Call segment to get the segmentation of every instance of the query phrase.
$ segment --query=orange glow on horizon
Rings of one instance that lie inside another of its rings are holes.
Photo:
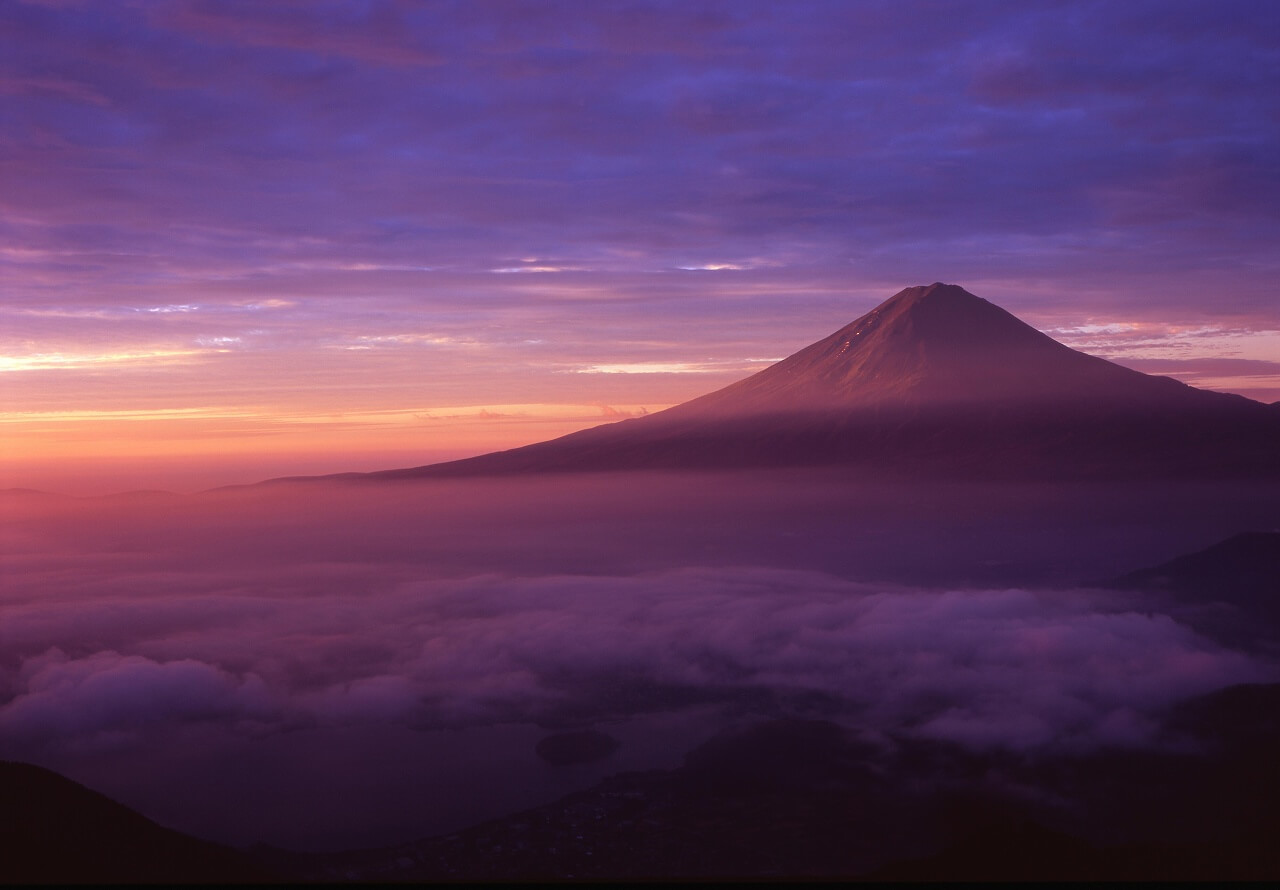
[[[144,487],[187,491],[229,484],[248,483],[275,476],[365,471],[433,463],[554,438],[584,428],[645,413],[646,405],[598,406],[553,404],[493,404],[432,409],[277,413],[232,407],[126,410],[21,412],[0,415],[0,488],[19,487],[45,488],[71,494],[99,494]]]
[[[0,487],[33,487],[75,494],[153,488],[187,491],[278,476],[372,470],[419,465],[512,448],[662,408],[721,388],[769,364],[824,334],[830,322],[810,321],[805,333],[716,330],[727,338],[719,344],[691,346],[664,337],[662,321],[617,341],[578,333],[569,341],[522,319],[509,330],[364,327],[355,332],[326,329],[297,341],[289,324],[277,329],[262,321],[260,307],[270,304],[278,318],[307,309],[300,301],[263,300],[226,310],[233,323],[223,329],[202,327],[219,313],[196,302],[157,305],[92,316],[79,345],[74,331],[81,315],[41,310],[40,318],[57,325],[57,337],[13,339],[0,353]],[[1234,392],[1265,402],[1280,400],[1279,331],[1266,327],[1160,323],[1134,318],[1086,315],[1078,324],[1061,313],[1032,319],[1043,331],[1074,348],[1199,387]],[[254,317],[252,329],[239,317],[242,310]]]

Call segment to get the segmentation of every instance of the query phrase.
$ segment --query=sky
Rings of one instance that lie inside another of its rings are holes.
[[[411,466],[546,439],[581,427],[662,408],[727,384],[837,329],[904,287],[939,281],[961,284],[1068,344],[1145,370],[1268,401],[1280,400],[1280,98],[1280,4],[1259,2],[540,2],[9,2],[0,17],[0,485],[89,493],[155,487],[186,491],[277,475]]]

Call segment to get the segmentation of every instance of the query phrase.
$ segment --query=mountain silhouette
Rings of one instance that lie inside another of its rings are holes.
[[[962,478],[1214,478],[1280,476],[1280,411],[1242,396],[1199,390],[1167,377],[1150,376],[1073,350],[957,285],[937,283],[906,289],[838,331],[742,381],[655,414],[600,426],[541,443],[430,466],[363,474],[366,479],[387,479],[581,471],[842,466],[876,474]]]
[[[277,875],[236,850],[186,835],[159,825],[123,805],[47,769],[28,764],[0,760],[0,883],[248,883],[278,879]]]

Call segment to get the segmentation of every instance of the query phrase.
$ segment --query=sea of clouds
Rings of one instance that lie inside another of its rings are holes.
[[[420,732],[518,724],[558,727],[600,724],[686,708],[714,706],[733,713],[820,715],[874,735],[947,741],[986,751],[1063,753],[1157,744],[1162,714],[1178,701],[1234,684],[1275,680],[1275,666],[1256,655],[1228,648],[1163,613],[1154,599],[1094,589],[920,587],[852,579],[826,571],[765,565],[756,553],[740,562],[587,573],[516,571],[500,555],[548,543],[537,538],[490,539],[469,562],[440,569],[384,547],[405,529],[406,513],[340,499],[322,510],[291,495],[279,502],[149,498],[10,505],[0,616],[0,756],[74,765],[77,757],[148,757],[149,746],[214,734],[252,740],[320,729],[395,727]],[[419,534],[458,535],[458,510],[422,507],[417,514]],[[647,545],[633,516],[621,529],[596,515],[581,544],[632,533],[631,547]],[[500,535],[507,526],[470,505],[471,533]]]

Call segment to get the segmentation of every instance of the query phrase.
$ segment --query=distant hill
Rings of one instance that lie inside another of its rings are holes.
[[[1203,631],[1234,644],[1246,644],[1268,639],[1280,639],[1280,532],[1242,532],[1200,551],[1180,556],[1158,565],[1133,571],[1111,581],[1105,586],[1162,593],[1196,610],[1185,617]]]
[[[1202,599],[1208,595],[1251,606],[1272,607],[1280,617],[1280,531],[1263,532],[1256,531],[1237,534],[1200,551],[1178,557],[1156,566],[1131,572],[1114,581],[1112,586],[1166,591],[1195,599]]]
[[[1052,479],[1280,478],[1280,413],[1271,406],[1236,395],[1200,390],[1170,378],[1147,375],[1068,348],[994,305],[952,284],[907,288],[837,332],[742,381],[658,413],[595,427],[542,443],[441,464],[343,477],[377,480],[555,472],[841,466],[856,472],[914,477]]]

